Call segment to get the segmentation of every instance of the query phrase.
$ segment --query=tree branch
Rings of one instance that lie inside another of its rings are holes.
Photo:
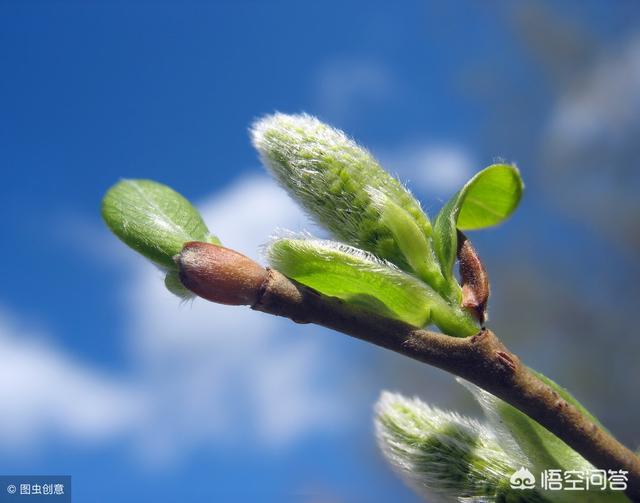
[[[515,354],[511,353],[491,331],[486,329],[471,337],[459,338],[418,328],[350,305],[337,298],[325,296],[286,277],[274,269],[267,269],[258,274],[255,266],[244,267],[247,258],[228,249],[204,243],[187,243],[182,253],[175,258],[180,270],[181,280],[185,286],[201,297],[220,302],[220,277],[224,278],[224,287],[229,289],[231,275],[245,293],[248,284],[257,286],[246,302],[255,310],[291,319],[297,323],[311,323],[323,326],[388,349],[444,370],[468,380],[515,407],[553,433],[599,469],[628,470],[628,487],[626,494],[634,501],[640,501],[640,458],[588,418],[530,371]],[[233,256],[241,257],[234,263]]]

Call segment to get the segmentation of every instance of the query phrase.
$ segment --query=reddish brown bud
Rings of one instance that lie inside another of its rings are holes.
[[[180,253],[173,258],[179,269],[180,280],[185,287],[197,295],[213,302],[231,305],[255,305],[261,287],[267,276],[267,270],[251,259],[233,250],[217,245],[201,242],[187,242]]]
[[[463,233],[458,230],[458,250],[459,268],[462,287],[462,306],[470,310],[482,325],[486,320],[486,312],[487,304],[490,292],[490,286],[488,276],[484,267],[476,251],[473,247],[471,243]]]

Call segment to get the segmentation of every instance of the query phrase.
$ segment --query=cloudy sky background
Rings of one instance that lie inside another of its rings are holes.
[[[443,373],[317,327],[299,326],[242,308],[221,307],[198,300],[182,304],[163,289],[161,274],[109,235],[99,218],[99,202],[106,189],[120,178],[153,178],[173,187],[198,204],[210,228],[225,244],[259,259],[259,248],[277,228],[320,232],[261,170],[246,131],[253,119],[274,111],[311,113],[349,132],[413,189],[431,215],[472,173],[498,159],[519,163],[528,188],[518,214],[504,227],[472,236],[493,279],[492,327],[525,361],[567,386],[631,447],[640,444],[635,383],[640,380],[635,319],[640,299],[640,168],[640,7],[633,2],[520,2],[398,3],[200,2],[0,2],[0,167],[0,209],[4,215],[0,312],[0,473],[72,474],[77,501],[203,500],[266,501],[417,501],[380,459],[373,438],[370,411],[381,390],[390,389],[475,415],[481,414],[464,390]]]

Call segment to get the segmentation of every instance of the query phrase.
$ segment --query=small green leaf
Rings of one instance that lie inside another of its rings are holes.
[[[459,191],[446,203],[437,216],[433,231],[434,247],[441,264],[443,273],[447,280],[451,278],[457,250],[457,234],[456,229],[465,230],[474,230],[492,226],[501,223],[511,215],[519,203],[524,187],[518,169],[514,166],[502,164],[496,164],[486,168],[477,174]]]
[[[337,297],[385,316],[397,319],[421,327],[432,321],[452,335],[467,336],[477,332],[478,327],[470,316],[461,310],[450,306],[429,286],[410,275],[362,250],[330,241],[286,238],[276,240],[267,248],[267,255],[271,264],[285,275],[324,294]]]
[[[460,207],[457,222],[457,228],[464,230],[476,230],[500,224],[511,215],[518,205],[522,195],[524,187],[519,171],[514,165],[496,164],[486,168],[473,177],[463,188],[463,194],[459,203]]]
[[[344,245],[329,241],[309,239],[290,239],[286,238],[273,241],[266,251],[269,261],[274,267],[287,276],[326,295],[334,296],[392,318],[398,319],[417,326],[423,326],[430,321],[430,305],[437,296],[435,292],[415,278],[386,263],[375,258],[369,253]]]
[[[165,185],[149,180],[123,180],[109,189],[102,202],[102,217],[113,233],[126,244],[165,269],[174,270],[175,266],[172,257],[181,251],[185,241],[204,241],[218,244],[219,240],[210,234],[198,211],[181,195]]]

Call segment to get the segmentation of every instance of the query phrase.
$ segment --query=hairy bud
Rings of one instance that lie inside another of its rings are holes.
[[[438,409],[416,399],[409,399],[397,394],[384,392],[377,404],[375,424],[379,444],[386,458],[410,484],[429,499],[443,500],[508,501],[537,502],[543,499],[533,490],[515,492],[508,485],[510,476],[527,461],[511,457],[501,447],[498,439],[490,429],[476,420]]]
[[[372,252],[378,257],[392,262],[404,270],[413,271],[415,263],[427,260],[431,261],[433,252],[425,246],[419,250],[422,256],[406,258],[407,247],[401,246],[393,230],[393,219],[383,220],[379,200],[383,197],[396,207],[420,234],[415,242],[428,244],[425,238],[431,235],[431,225],[419,203],[401,183],[382,169],[369,152],[347,137],[343,132],[333,128],[308,115],[292,115],[276,114],[257,121],[251,130],[252,140],[264,163],[283,187],[321,224],[327,228],[339,239],[350,245]],[[371,189],[381,196],[375,201]]]
[[[268,274],[267,270],[251,259],[233,250],[217,245],[201,242],[188,242],[174,259],[179,269],[179,277],[181,282],[186,288],[202,298],[218,303],[232,305],[253,305],[257,300],[260,289]]]

